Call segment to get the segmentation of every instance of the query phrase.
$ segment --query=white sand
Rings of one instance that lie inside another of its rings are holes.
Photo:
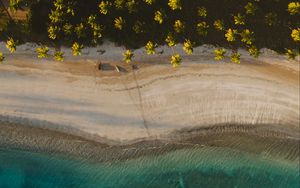
[[[136,50],[136,60],[142,67],[135,72],[140,88],[139,92],[132,72],[119,74],[114,71],[98,71],[95,64],[100,60],[105,63],[124,65],[120,63],[122,48],[108,44],[95,48],[84,49],[82,57],[73,58],[69,49],[63,49],[67,55],[65,63],[55,62],[50,59],[40,60],[34,57],[33,44],[20,45],[15,55],[9,55],[2,42],[0,48],[6,55],[6,62],[0,66],[0,116],[9,117],[9,121],[19,121],[23,118],[29,118],[34,125],[55,127],[47,122],[73,128],[84,132],[111,139],[123,141],[148,137],[145,125],[149,128],[150,137],[158,137],[180,129],[228,123],[229,124],[263,124],[276,125],[285,130],[294,131],[295,135],[299,137],[299,61],[291,61],[268,50],[264,50],[262,57],[257,60],[251,58],[243,51],[242,65],[227,63],[218,63],[214,61],[211,46],[203,46],[196,49],[194,55],[184,58],[182,66],[177,69],[173,69],[168,62],[170,51],[164,47],[164,55],[146,56],[144,50]],[[107,51],[100,56],[99,49]],[[177,52],[183,53],[179,46]]]

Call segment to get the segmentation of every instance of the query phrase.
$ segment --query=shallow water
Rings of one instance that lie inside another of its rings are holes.
[[[65,156],[35,153],[15,150],[0,150],[0,188],[32,188],[36,187],[55,188],[93,188],[120,187],[124,188],[128,187],[132,188],[136,187],[163,188],[175,187],[180,188],[203,187],[207,188],[212,187],[277,187],[298,187],[300,178],[298,169],[300,164],[284,161],[267,159],[261,156],[236,151],[228,149],[216,148],[196,148],[192,149],[183,149],[156,156],[145,156],[134,159],[129,159],[125,161],[116,161],[109,163],[93,163],[89,161],[70,159]]]

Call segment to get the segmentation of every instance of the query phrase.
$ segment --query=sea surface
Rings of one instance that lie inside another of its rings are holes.
[[[299,163],[275,159],[271,159],[263,154],[257,155],[247,153],[229,149],[208,147],[189,149],[182,149],[159,155],[153,156],[149,155],[136,158],[128,159],[124,161],[115,161],[103,163],[99,163],[86,160],[72,159],[66,156],[5,149],[0,149],[0,188],[109,188],[133,188],[137,187],[146,188],[201,188],[220,187],[225,188],[230,187],[253,188],[266,187],[294,188],[298,188],[300,179],[299,172]]]

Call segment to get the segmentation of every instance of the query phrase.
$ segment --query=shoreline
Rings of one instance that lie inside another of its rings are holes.
[[[28,126],[13,124],[15,123],[6,123],[2,121],[0,124],[0,149],[7,149],[20,150],[32,152],[43,153],[53,155],[61,155],[70,157],[76,159],[82,159],[99,163],[119,161],[127,160],[149,155],[162,155],[174,151],[184,149],[211,148],[221,148],[234,150],[240,152],[244,152],[255,155],[262,156],[267,159],[274,159],[288,161],[294,163],[299,163],[300,148],[298,147],[300,143],[299,138],[293,138],[286,133],[279,132],[271,126],[264,130],[259,126],[246,127],[242,125],[213,126],[187,131],[183,130],[169,135],[163,139],[150,139],[138,140],[127,143],[112,144],[103,140],[102,142],[58,131]]]

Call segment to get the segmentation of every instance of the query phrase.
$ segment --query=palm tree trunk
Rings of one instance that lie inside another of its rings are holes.
[[[7,14],[8,18],[9,16],[10,21],[13,21],[13,19],[10,14],[6,6],[4,5],[3,0],[0,0],[0,3],[3,8]]]

